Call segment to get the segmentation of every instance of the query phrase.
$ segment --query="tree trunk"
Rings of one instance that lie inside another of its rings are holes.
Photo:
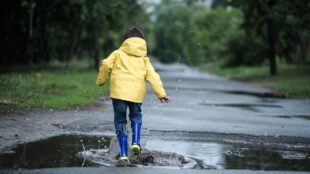
[[[35,4],[32,0],[29,5],[29,31],[28,35],[27,52],[28,62],[30,66],[33,62],[33,13],[35,5]]]
[[[268,0],[269,12],[267,19],[267,33],[268,51],[268,56],[270,64],[270,75],[276,75],[277,73],[276,57],[275,53],[274,32],[274,22],[273,17],[271,13],[274,3],[274,1],[272,0]]]
[[[43,60],[45,63],[49,62],[50,58],[48,47],[48,38],[46,28],[46,21],[45,23],[46,18],[43,18],[43,20],[41,19],[42,20],[41,23],[41,27],[42,43],[42,53],[43,57],[42,55]]]
[[[95,19],[94,24],[94,39],[93,37],[94,41],[94,58],[93,56],[94,62],[94,68],[97,70],[99,67],[99,55],[100,53],[98,40],[99,36],[98,24],[97,19]]]

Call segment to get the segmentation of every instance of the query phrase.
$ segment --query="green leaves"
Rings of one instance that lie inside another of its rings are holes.
[[[230,40],[241,32],[239,27],[242,22],[242,13],[236,9],[227,10],[223,8],[219,8],[212,10],[207,10],[200,6],[196,6],[196,3],[188,3],[188,1],[180,1],[172,3],[171,1],[163,1],[158,7],[158,13],[156,14],[155,31],[156,45],[155,52],[156,54],[162,62],[169,63],[177,61],[183,62],[190,65],[197,65],[204,62],[213,61],[219,58],[223,58],[227,52],[228,47],[228,43]]]
[[[127,29],[133,25],[138,25],[144,30],[149,29],[149,18],[142,6],[137,0],[64,0],[22,0],[16,1],[4,0],[3,6],[1,7],[2,15],[0,30],[2,34],[0,38],[3,43],[7,43],[0,50],[1,57],[0,64],[27,65],[33,65],[43,63],[47,63],[52,60],[57,59],[66,63],[73,57],[83,58],[87,57],[91,59],[95,62],[103,56],[108,55],[111,50],[116,49],[121,41],[122,35]],[[36,4],[32,14],[30,17],[29,9],[31,3]],[[32,27],[32,38],[29,37],[29,31]],[[30,28],[30,19],[34,20]]]

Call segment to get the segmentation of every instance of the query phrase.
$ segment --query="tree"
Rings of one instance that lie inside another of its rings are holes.
[[[93,59],[94,67],[98,67],[100,57],[112,50],[121,42],[121,36],[130,26],[137,25],[148,31],[150,30],[149,23],[149,17],[143,8],[141,3],[136,0],[129,0],[125,1],[119,0],[46,0],[42,1],[38,0],[15,0],[17,1],[4,0],[1,7],[0,39],[3,44],[0,50],[2,58],[0,62],[3,65],[21,65],[47,63],[53,59],[57,59],[65,63],[67,68],[70,59],[73,57],[89,57]]]
[[[280,56],[285,58],[288,62],[292,60],[292,55],[296,55],[296,59],[305,60],[310,56],[307,50],[310,46],[309,25],[310,10],[309,12],[310,1],[304,0],[297,1],[279,0],[264,0],[258,1],[234,0],[234,5],[242,10],[244,14],[244,21],[243,26],[247,34],[252,32],[258,38],[264,40],[267,46],[266,51],[268,56],[270,67],[270,75],[277,75],[276,57]]]
[[[187,64],[192,65],[196,65],[202,62],[202,56],[198,56],[199,44],[195,40],[195,36],[193,26],[193,20],[192,18],[193,8],[189,2],[190,1],[173,1],[163,0],[157,8],[156,16],[156,20],[154,24],[155,41],[156,43],[155,54],[159,59],[161,61],[165,63],[169,63],[177,61],[185,62]]]

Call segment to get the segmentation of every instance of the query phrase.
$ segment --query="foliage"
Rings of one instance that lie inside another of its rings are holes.
[[[263,63],[265,59],[266,55],[266,48],[265,44],[262,40],[257,38],[252,35],[246,35],[244,31],[239,29],[239,33],[229,39],[226,44],[225,57],[223,67],[234,67],[242,65],[259,65]]]
[[[237,46],[235,45],[230,45],[231,40],[235,39],[242,40],[243,31],[239,27],[242,22],[242,14],[239,10],[235,9],[228,9],[218,8],[213,10],[207,11],[203,9],[196,10],[194,17],[196,40],[201,46],[201,53],[202,51],[204,56],[205,62],[211,62],[229,57],[238,56],[240,55],[234,55],[235,48],[231,48],[230,46]],[[242,52],[242,50],[239,51]]]
[[[117,0],[49,0],[42,1],[38,0],[18,0],[14,1],[6,0],[2,3],[1,10],[1,24],[0,30],[1,34],[0,38],[2,43],[7,43],[1,46],[0,53],[2,57],[0,63],[7,65],[16,65],[26,64],[31,65],[48,62],[53,59],[57,59],[67,63],[73,57],[88,57],[93,59],[95,66],[98,66],[99,58],[103,55],[107,56],[112,49],[116,49],[121,41],[122,37],[120,33],[124,33],[128,28],[134,25],[138,25],[146,32],[150,32],[149,18],[148,14],[144,11],[142,4],[138,4],[137,0],[129,0],[125,1]]]
[[[192,66],[215,61],[226,61],[226,66],[250,65],[258,65],[270,57],[283,59],[288,63],[306,63],[310,61],[309,49],[310,45],[310,9],[310,1],[306,0],[293,1],[285,0],[263,0],[259,1],[237,0],[214,0],[208,8],[202,0],[163,0],[156,6],[153,14],[147,13],[143,1],[135,0],[47,0],[43,1],[35,0],[18,0],[14,1],[4,0],[1,7],[0,37],[2,44],[0,50],[1,58],[0,62],[1,66],[14,65],[32,65],[51,62],[54,58],[67,64],[73,57],[82,58],[87,58],[93,62],[94,67],[98,66],[100,57],[106,56],[122,42],[122,34],[130,27],[134,25],[140,26],[146,34],[150,52],[157,56],[163,63],[183,62]]]
[[[288,63],[297,62],[303,63],[310,60],[309,48],[310,46],[310,35],[309,31],[310,27],[310,13],[309,9],[310,5],[310,1],[304,0],[297,1],[281,0],[248,1],[246,0],[236,0],[232,2],[236,7],[241,9],[244,14],[245,19],[244,20],[243,27],[245,31],[247,36],[250,35],[255,37],[255,40],[261,40],[261,42],[267,43],[267,28],[268,20],[272,19],[274,24],[273,25],[273,34],[272,36],[274,41],[276,57],[284,58]]]
[[[198,44],[195,42],[193,32],[192,16],[193,10],[184,2],[178,2],[178,3],[171,1],[165,0],[157,7],[158,11],[156,15],[156,21],[154,25],[155,38],[156,40],[155,55],[158,56],[159,60],[165,63],[169,63],[177,61],[177,60],[189,64],[199,64],[201,57],[197,55]]]
[[[177,1],[170,1],[164,0],[156,7],[154,27],[156,43],[155,52],[156,56],[163,62],[168,63],[178,61],[193,65],[207,62],[220,61],[226,60],[225,66],[254,65],[260,65],[266,60],[270,60],[272,65],[275,61],[276,57],[285,59],[287,63],[302,63],[309,62],[310,58],[309,50],[310,44],[310,35],[309,31],[310,27],[310,11],[308,10],[310,6],[310,2],[306,0],[297,1],[279,0],[267,0],[259,1],[237,0],[232,1],[224,0],[214,1],[211,5],[211,9],[206,8],[200,1],[189,1],[185,0]],[[275,64],[273,68],[277,68]]]
[[[176,1],[164,1],[158,6],[158,10],[156,14],[156,19],[154,27],[156,42],[155,55],[163,62],[168,63],[178,61],[191,65],[197,65],[201,63],[217,59],[223,57],[227,51],[227,42],[233,37],[239,33],[238,28],[242,21],[242,15],[240,11],[235,9],[229,10],[221,8],[211,10],[207,10],[192,1]]]

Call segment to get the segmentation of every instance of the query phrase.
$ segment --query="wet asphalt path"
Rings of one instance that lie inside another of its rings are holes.
[[[200,142],[210,142],[244,144],[244,142],[253,146],[278,148],[285,149],[310,149],[310,99],[300,100],[280,98],[268,89],[241,82],[231,80],[195,70],[186,66],[178,64],[170,65],[154,64],[160,74],[167,92],[171,99],[170,104],[160,104],[148,85],[148,93],[142,106],[143,116],[143,126],[142,135],[146,142],[147,146],[155,148],[159,142],[166,143],[169,147],[176,142],[184,142],[176,152],[183,150],[187,153],[187,146],[189,141]],[[77,133],[95,135],[114,135],[112,102],[101,97],[97,105],[85,108],[77,108],[66,111],[37,111],[26,113],[21,112],[9,115],[1,116],[0,133],[0,151],[5,151],[13,145],[45,138],[66,133],[67,134]],[[60,172],[62,170],[74,173],[88,169],[67,168],[38,171],[44,173]],[[92,168],[89,172],[117,172],[118,168],[108,169],[100,169]],[[129,173],[144,173],[142,169],[125,170]],[[185,173],[201,173],[207,171],[199,171],[181,170]],[[159,173],[157,169],[148,169],[148,173]],[[214,159],[222,154],[222,150],[217,150]],[[221,173],[222,171],[209,171],[211,173]],[[164,173],[172,170],[160,169]],[[234,171],[239,174],[248,171]],[[252,171],[252,173],[261,173],[259,172]]]
[[[276,98],[260,97],[263,96],[271,96],[272,91],[245,83],[235,81],[205,73],[200,72],[182,65],[177,65],[165,66],[157,66],[157,70],[159,71],[168,94],[172,98],[171,103],[166,105],[156,103],[153,94],[148,94],[145,103],[143,104],[144,116],[144,127],[153,130],[193,131],[202,132],[232,133],[237,134],[248,134],[261,136],[293,136],[310,137],[310,100],[299,100]]]
[[[300,100],[270,97],[274,92],[270,90],[245,83],[231,80],[206,73],[203,73],[191,68],[179,64],[169,65],[164,65],[156,64],[156,69],[160,74],[167,92],[171,99],[170,104],[160,104],[148,85],[148,93],[142,106],[143,116],[143,129],[151,131],[197,132],[208,132],[228,134],[242,134],[258,136],[272,136],[310,137],[310,99]],[[87,115],[92,114],[86,119],[79,119],[63,126],[67,130],[98,133],[108,131],[113,133],[113,112],[110,100],[102,102],[105,106],[104,110],[99,108],[90,112],[86,111],[80,111],[74,115]]]
[[[244,135],[246,139],[258,137],[278,137],[282,136],[295,137],[292,141],[301,137],[306,137],[309,144],[310,132],[310,99],[300,100],[280,98],[260,97],[263,96],[270,96],[273,91],[245,83],[235,81],[201,72],[183,65],[176,64],[172,65],[167,65],[155,64],[156,69],[160,74],[167,92],[171,99],[170,104],[161,104],[152,92],[149,86],[148,93],[142,106],[143,116],[143,130],[142,134],[147,136],[155,132],[155,136],[162,135],[166,137],[166,133],[173,137],[173,132],[178,135],[183,135],[193,137],[187,133],[195,133],[195,136],[203,136],[208,137],[212,135],[213,139],[226,138]],[[0,151],[15,144],[32,141],[48,137],[65,133],[80,133],[106,135],[114,135],[113,116],[113,112],[111,100],[105,100],[103,96],[99,101],[97,105],[85,108],[76,108],[72,110],[62,111],[49,110],[28,112],[27,113],[21,112],[1,116],[0,133]]]

